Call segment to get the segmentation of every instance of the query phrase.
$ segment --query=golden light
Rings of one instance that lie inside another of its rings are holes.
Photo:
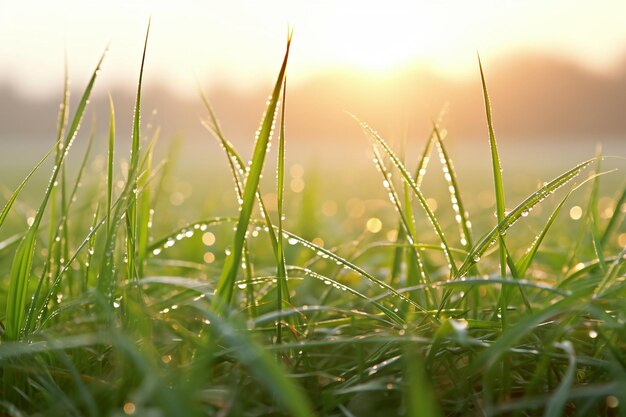
[[[437,71],[452,74],[473,74],[477,49],[486,59],[513,51],[538,50],[577,57],[587,65],[601,67],[614,62],[626,47],[626,25],[622,24],[622,16],[626,15],[626,3],[615,0],[608,0],[599,7],[593,2],[572,3],[565,0],[543,1],[481,0],[472,1],[450,0],[433,2],[397,1],[386,3],[351,0],[287,0],[211,2],[148,0],[114,0],[101,4],[76,0],[62,0],[58,2],[4,2],[0,8],[0,57],[0,78],[13,78],[18,87],[35,91],[48,89],[62,78],[64,50],[67,50],[72,73],[78,85],[82,84],[105,45],[111,43],[111,52],[104,69],[103,77],[132,85],[127,73],[136,71],[148,18],[152,18],[152,30],[148,56],[148,79],[165,81],[182,92],[195,96],[197,77],[204,74],[216,83],[226,82],[243,88],[273,79],[281,55],[288,27],[294,27],[294,40],[290,71],[290,82],[298,82],[330,68],[345,68],[366,71],[386,71],[408,63],[421,62]],[[46,62],[46,71],[42,74],[40,62]]]

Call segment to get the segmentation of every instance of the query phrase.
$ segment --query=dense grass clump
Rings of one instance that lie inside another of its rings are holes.
[[[101,66],[99,62],[71,118],[68,93],[62,100],[57,141],[44,159],[54,159],[49,183],[26,229],[0,241],[0,315],[4,328],[0,350],[0,415],[93,416],[367,416],[626,415],[626,308],[624,228],[626,189],[618,189],[600,216],[600,183],[605,177],[600,156],[577,164],[524,197],[505,189],[485,78],[480,66],[491,152],[494,208],[470,214],[475,195],[463,193],[441,126],[435,122],[416,166],[410,166],[374,129],[357,119],[370,142],[374,163],[395,217],[368,219],[361,240],[342,242],[333,227],[316,222],[316,234],[342,243],[329,249],[322,241],[290,228],[285,181],[286,72],[290,40],[248,163],[225,136],[207,99],[203,96],[208,116],[205,124],[224,150],[239,210],[197,220],[179,228],[176,219],[162,214],[159,203],[168,171],[153,161],[156,138],[144,139],[141,129],[141,90],[145,51],[141,64],[129,160],[122,173],[116,158],[115,109],[111,101],[106,167],[101,178],[83,178],[92,153],[89,145],[75,177],[66,172],[66,159],[78,132]],[[43,159],[8,199],[0,217],[0,228],[21,217],[14,205],[25,184],[42,167]],[[437,211],[421,185],[442,168],[446,185]],[[277,173],[262,177],[272,137],[277,136]],[[573,196],[579,199],[577,222],[566,221],[565,207]],[[261,183],[275,188],[271,202],[259,191]],[[534,240],[513,233],[519,224],[532,233]],[[93,183],[94,193],[78,193],[79,183]],[[314,222],[302,211],[297,223]],[[432,156],[442,164],[437,170],[430,169]],[[520,202],[508,211],[505,198]],[[541,206],[543,214],[528,213]]]

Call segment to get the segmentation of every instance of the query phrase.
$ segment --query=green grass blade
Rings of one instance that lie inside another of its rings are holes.
[[[224,267],[216,288],[215,306],[218,311],[231,302],[237,273],[241,262],[245,237],[250,219],[269,142],[272,134],[275,115],[284,79],[289,52],[291,38],[289,37],[283,62],[277,80],[258,134],[243,194],[243,200],[230,254],[226,259]]]
[[[538,204],[557,190],[565,185],[579,174],[595,160],[592,159],[579,164],[551,181],[529,196],[516,207],[494,228],[480,239],[470,252],[466,260],[459,269],[458,276],[465,276],[473,264],[479,262],[481,257],[487,249],[496,243],[500,235],[505,234],[509,228],[521,218],[525,216]]]
[[[139,227],[137,194],[138,190],[137,175],[139,171],[140,142],[141,136],[140,128],[141,108],[141,96],[143,84],[143,76],[151,21],[149,20],[145,38],[140,68],[139,77],[133,116],[132,139],[128,181],[132,183],[132,188],[133,192],[130,195],[130,202],[126,217],[127,232],[126,241],[126,248],[128,261],[127,266],[128,276],[130,279],[137,278]]]
[[[440,241],[451,271],[451,275],[456,275],[457,269],[453,256],[442,229],[436,217],[428,205],[425,198],[413,178],[404,165],[381,136],[365,123],[360,121],[355,117],[357,121],[368,135],[374,140],[374,143],[379,145],[389,157],[393,165],[397,168],[404,180],[409,186],[417,197],[419,202],[426,214],[428,219]]]
[[[418,188],[420,187],[427,172],[427,170],[431,157],[432,149],[435,145],[436,141],[436,133],[434,129],[433,129],[430,134],[417,166],[414,176],[415,182]]]
[[[551,226],[558,215],[562,208],[573,192],[577,190],[587,182],[592,180],[597,176],[592,176],[570,190],[555,208],[544,226],[531,245],[524,254],[518,261],[516,264],[516,268],[520,278],[524,277],[529,266],[537,253],[539,247]]]
[[[322,257],[330,260],[348,269],[353,271],[362,276],[381,288],[389,291],[389,294],[416,307],[419,311],[426,312],[424,308],[412,300],[401,294],[394,288],[385,282],[373,276],[362,268],[347,260],[337,255],[333,252],[327,249],[317,245],[291,232],[285,230],[283,233],[287,235],[289,239],[293,239],[294,242],[302,244],[306,248],[313,251]]]
[[[218,120],[212,107],[203,92],[200,89],[200,95],[205,107],[209,114],[209,122],[203,124],[219,141],[226,155],[231,174],[235,187],[236,197],[238,206],[241,206],[243,199],[243,187],[244,163],[242,158],[234,147],[231,142],[226,139],[222,131]],[[259,192],[257,192],[257,197],[262,214],[266,221],[274,251],[277,253],[278,244],[271,221]],[[252,280],[252,269],[249,260],[249,252],[247,242],[244,242],[242,258],[242,263],[246,265],[245,274],[247,282]],[[253,318],[257,315],[256,301],[252,284],[246,286],[248,303]]]
[[[504,220],[505,216],[505,210],[504,190],[502,176],[502,171],[493,125],[491,110],[491,106],[480,56],[478,56],[478,60],[479,64],[484,100],[489,132],[489,139],[492,163],[492,168],[496,201],[496,211],[498,224]],[[506,257],[504,249],[500,247],[499,251],[500,263],[500,269],[502,276],[506,276]]]
[[[435,124],[433,128],[437,139],[437,148],[440,156],[440,160],[444,168],[444,176],[450,188],[450,194],[453,209],[455,213],[455,219],[459,227],[461,245],[468,250],[473,246],[471,234],[471,224],[469,218],[469,214],[466,210],[462,199],[460,193],[457,176],[451,159],[444,144],[444,139],[438,127]]]
[[[403,322],[403,319],[393,311],[382,304],[347,285],[345,285],[329,277],[319,274],[309,269],[293,266],[289,266],[289,272],[296,276],[310,277],[316,279],[333,288],[349,293],[367,302],[386,315],[390,320],[390,324],[398,324]]]
[[[390,173],[383,162],[382,157],[378,148],[374,147],[374,162],[383,176],[384,180],[383,185],[387,189],[389,198],[400,218],[401,229],[405,238],[407,239],[414,264],[417,270],[416,283],[411,279],[407,278],[407,285],[425,284],[427,305],[430,306],[430,302],[436,304],[435,294],[432,293],[428,287],[431,283],[429,278],[425,272],[425,267],[420,254],[416,246],[416,238],[415,229],[412,224],[413,220],[412,213],[407,213],[405,216],[405,211],[402,207]],[[405,205],[406,210],[410,210],[410,201],[407,201]]]
[[[556,207],[551,214],[548,220],[540,232],[530,246],[516,264],[516,268],[520,277],[523,278],[526,274],[528,268],[532,262],[542,242],[551,226],[571,194],[573,190],[572,190],[566,194],[566,195]]]
[[[286,76],[283,82],[281,116],[278,151],[277,176],[277,239],[275,254],[277,262],[277,287],[276,291],[277,297],[277,303],[276,307],[278,312],[282,311],[283,305],[283,296],[288,294],[287,280],[288,280],[285,264],[285,256],[283,244],[283,213],[284,191],[285,155],[285,119],[286,97]],[[276,328],[276,343],[282,343],[282,323],[278,322]]]
[[[111,207],[113,192],[113,185],[115,144],[115,111],[112,97],[109,94],[109,137],[107,157],[107,166],[106,189],[107,189],[106,196],[106,206],[107,230],[111,223]]]
[[[28,286],[34,253],[36,238],[45,210],[61,168],[77,133],[97,77],[99,73],[105,54],[102,55],[90,79],[78,105],[66,137],[63,143],[63,151],[60,155],[54,168],[40,206],[33,222],[16,251],[11,268],[9,287],[7,298],[6,321],[6,328],[5,337],[10,340],[17,340],[20,336],[24,318]]]

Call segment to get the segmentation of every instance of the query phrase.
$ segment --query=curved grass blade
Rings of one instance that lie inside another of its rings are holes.
[[[246,232],[249,223],[268,146],[272,134],[275,115],[285,75],[291,40],[291,36],[289,36],[283,62],[260,129],[257,137],[251,163],[249,169],[243,194],[243,200],[230,254],[227,256],[223,270],[217,285],[216,292],[217,296],[214,300],[214,307],[219,311],[231,302],[237,273],[241,262]]]
[[[391,319],[393,323],[399,324],[403,323],[403,319],[390,309],[384,306],[384,305],[352,288],[337,281],[308,269],[294,266],[290,266],[288,270],[296,275],[299,274],[317,279],[318,280],[339,290],[347,292],[356,296],[357,297],[362,299],[371,304]]]
[[[524,277],[528,268],[537,252],[539,247],[546,235],[549,229],[558,215],[560,211],[573,192],[578,189],[587,182],[593,179],[596,176],[592,176],[570,190],[556,207],[553,211],[545,225],[522,257],[520,258],[516,264],[516,268],[520,278]]]
[[[449,246],[442,230],[434,214],[428,205],[425,198],[413,178],[409,173],[404,165],[381,136],[365,123],[354,117],[365,131],[374,141],[374,143],[380,145],[385,152],[389,157],[394,166],[398,169],[405,182],[409,185],[413,192],[417,197],[420,204],[426,213],[427,217],[440,241],[450,268],[452,276],[456,275],[457,269]]]
[[[491,106],[480,56],[478,54],[478,60],[481,78],[485,107],[488,125],[490,149],[491,153],[493,178],[496,201],[496,207],[498,225],[505,219],[505,210],[504,190],[502,176],[502,171],[493,125],[491,110]],[[506,257],[504,248],[499,247],[500,269],[503,278],[506,274]]]
[[[524,277],[528,268],[532,262],[537,252],[539,247],[551,226],[571,194],[573,190],[572,190],[566,194],[566,195],[556,207],[551,214],[545,225],[530,246],[516,264],[516,268],[520,278]]]
[[[529,213],[533,208],[547,197],[566,184],[574,178],[595,160],[592,159],[581,163],[551,181],[529,196],[516,207],[494,228],[480,239],[471,251],[463,264],[459,269],[457,277],[465,276],[473,264],[479,262],[481,257],[489,247],[495,244],[498,238],[505,233],[515,222]]]
[[[55,165],[42,201],[32,224],[16,250],[11,269],[6,312],[6,328],[5,337],[9,340],[15,340],[19,339],[24,319],[28,286],[34,254],[36,236],[48,202],[63,163],[76,136],[97,77],[99,73],[106,51],[102,55],[90,79],[78,105],[64,141],[63,151],[60,155]]]
[[[219,122],[211,105],[200,88],[200,95],[203,103],[209,114],[209,123],[202,123],[219,141],[226,155],[231,174],[235,187],[236,197],[239,208],[243,202],[243,186],[244,164],[243,160],[232,144],[225,137],[221,129]],[[245,275],[248,282],[252,280],[252,271],[251,264],[249,260],[249,254],[247,242],[244,242],[242,258],[243,262],[246,266]],[[250,307],[250,311],[253,317],[257,315],[256,301],[252,285],[247,285],[247,302]],[[268,222],[268,228],[272,229],[269,224],[269,217],[266,212],[259,192],[256,194],[259,201],[259,205],[263,214]],[[277,246],[274,238],[271,243],[275,246]],[[269,236],[273,238],[273,234]]]
[[[455,219],[459,227],[461,245],[468,250],[473,246],[471,234],[471,225],[468,212],[466,210],[461,197],[458,184],[457,176],[451,159],[444,144],[444,139],[437,125],[433,125],[433,130],[437,139],[437,147],[444,170],[444,176],[450,188],[452,206],[455,213]]]
[[[385,282],[378,279],[363,269],[330,251],[288,231],[283,231],[288,237],[294,241],[303,245],[304,247],[316,252],[320,257],[334,261],[337,265],[341,265],[346,268],[355,272],[377,285],[382,289],[386,289],[392,296],[397,297],[403,301],[408,303],[415,307],[420,311],[427,313],[427,312],[421,305],[401,294],[394,288]]]
[[[432,303],[436,304],[435,294],[430,291],[428,285],[431,283],[429,278],[425,273],[425,267],[418,250],[415,244],[416,240],[415,231],[412,224],[413,220],[412,213],[405,214],[400,202],[391,177],[391,173],[387,169],[383,162],[382,157],[378,148],[374,147],[374,162],[383,176],[384,180],[383,185],[388,191],[388,196],[400,218],[400,223],[404,236],[408,241],[411,252],[412,258],[415,263],[418,278],[417,282],[412,282],[407,279],[408,285],[425,284],[427,305],[431,305],[429,298],[433,298]],[[407,201],[407,210],[410,210],[410,201]],[[409,222],[408,218],[412,219]]]
[[[430,155],[435,142],[435,137],[434,132],[431,132],[415,171],[414,176],[416,184],[419,188],[427,171],[427,167],[430,160]],[[403,183],[404,199],[405,206],[404,209],[407,225],[412,232],[413,236],[417,235],[415,228],[415,219],[408,185]],[[394,252],[391,265],[390,283],[395,282],[400,273],[403,257],[405,250],[400,244]],[[397,228],[398,232],[396,243],[401,244],[406,240],[406,232],[402,220],[399,220]],[[412,262],[410,257],[408,266],[411,270],[407,274],[407,278],[413,276],[419,276],[418,267],[416,262]],[[421,272],[429,279],[427,271],[424,268]]]
[[[401,294],[395,289],[388,284],[376,278],[361,268],[328,250],[313,243],[287,230],[283,230],[284,237],[290,239],[317,253],[317,254],[349,269],[364,277],[379,287],[388,291],[391,296],[398,297],[403,301],[412,305],[422,312],[427,313],[425,309],[412,300]],[[234,223],[239,220],[236,218],[224,218],[209,219],[192,223],[160,239],[149,247],[149,251],[154,255],[160,254],[162,250],[174,246],[177,241],[176,236],[180,235],[191,229],[197,229],[215,224],[227,223]],[[261,226],[265,225],[265,222],[260,220],[252,220],[254,224]]]

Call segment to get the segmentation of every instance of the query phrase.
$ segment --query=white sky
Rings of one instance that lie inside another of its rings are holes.
[[[195,94],[196,77],[207,83],[228,83],[244,88],[259,82],[270,84],[282,58],[288,25],[294,25],[295,31],[289,71],[290,82],[296,82],[330,67],[355,67],[370,71],[382,71],[403,63],[418,60],[438,70],[457,76],[476,73],[475,52],[479,50],[486,65],[506,53],[532,50],[574,57],[590,68],[606,69],[620,61],[626,51],[626,1],[530,0],[414,0],[410,1],[322,0],[207,0],[203,1],[125,0],[93,1],[89,0],[17,1],[0,0],[0,82],[6,81],[31,94],[58,92],[62,83],[65,48],[68,54],[70,74],[74,84],[82,85],[90,74],[102,51],[110,41],[111,50],[104,67],[103,82],[107,89],[118,84],[135,85],[148,17],[153,16],[146,68],[146,82],[165,81],[169,86],[185,94]]]

